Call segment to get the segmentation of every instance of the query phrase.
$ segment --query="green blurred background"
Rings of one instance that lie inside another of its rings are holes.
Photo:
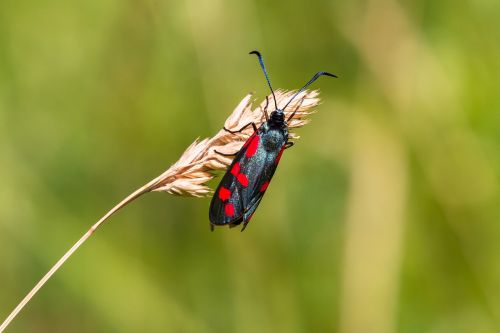
[[[319,69],[337,73],[339,80],[321,79],[313,86],[322,89],[322,102],[311,124],[297,131],[303,137],[284,157],[270,189],[246,232],[221,228],[211,233],[208,226],[208,199],[197,199],[150,193],[116,215],[85,244],[42,290],[13,323],[7,332],[256,332],[422,333],[500,332],[500,79],[500,2],[493,0],[465,1],[306,1],[121,1],[3,0],[0,4],[0,312],[1,321],[51,265],[111,206],[170,166],[195,138],[213,135],[245,94],[255,90],[259,99],[269,93],[256,59],[246,54],[256,48],[264,55],[275,88],[297,89]]]

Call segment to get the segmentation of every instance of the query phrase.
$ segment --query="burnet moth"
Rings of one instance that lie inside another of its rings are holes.
[[[336,77],[335,75],[325,72],[318,72],[292,97],[283,108],[278,108],[275,95],[261,55],[258,51],[249,52],[257,56],[274,100],[275,110],[268,116],[267,107],[263,110],[266,120],[258,129],[252,121],[236,131],[225,130],[233,134],[241,132],[249,126],[253,126],[254,132],[235,155],[234,160],[223,177],[214,194],[210,204],[209,215],[211,230],[216,226],[228,225],[233,227],[243,223],[241,231],[245,229],[262,199],[274,174],[284,150],[293,146],[293,142],[289,142],[287,122],[293,117],[301,103],[285,121],[284,111],[287,107],[297,96],[322,75]]]

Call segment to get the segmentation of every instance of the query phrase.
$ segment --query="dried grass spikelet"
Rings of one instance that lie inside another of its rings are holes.
[[[213,137],[194,142],[188,147],[179,160],[160,176],[156,178],[157,182],[151,185],[151,191],[163,191],[173,194],[199,197],[208,195],[212,192],[205,184],[214,177],[214,171],[226,169],[232,163],[232,157],[223,156],[215,151],[227,154],[231,154],[239,151],[246,140],[253,133],[253,129],[250,125],[242,133],[232,134],[222,129]],[[224,127],[232,131],[237,131],[247,124],[253,122],[259,127],[266,120],[263,111],[266,104],[266,99],[252,110],[252,94],[247,94],[224,123]],[[290,104],[285,111],[285,120],[298,107],[297,111],[287,126],[292,129],[300,127],[310,122],[306,117],[312,113],[314,107],[318,105],[319,101],[317,90],[301,92]],[[275,94],[278,105],[282,107],[293,97],[294,91],[282,91],[278,90]],[[274,109],[274,102],[270,94],[269,98],[268,114]],[[290,133],[291,139],[299,139],[298,135]]]
[[[239,151],[246,140],[253,132],[253,128],[249,126],[242,133],[232,134],[222,129],[213,137],[193,142],[186,150],[178,161],[162,174],[129,195],[110,210],[85,233],[54,265],[15,308],[0,326],[0,333],[5,329],[31,299],[66,261],[93,233],[97,228],[116,212],[145,193],[153,191],[162,191],[173,194],[199,197],[209,195],[212,191],[205,184],[214,177],[214,171],[226,169],[232,163],[232,158],[220,155],[214,151],[229,154]],[[248,94],[240,103],[226,121],[224,127],[234,132],[247,124],[253,122],[259,127],[266,120],[263,111],[266,105],[265,101],[252,110],[252,95]],[[285,120],[298,107],[297,111],[288,124],[290,129],[300,127],[308,122],[307,116],[313,112],[312,108],[319,104],[318,90],[301,92],[290,104],[285,111]],[[293,95],[294,91],[275,91],[278,106],[284,107]],[[271,96],[268,96],[269,102],[268,113],[274,109],[274,102]],[[297,135],[291,133],[290,138],[299,139]]]

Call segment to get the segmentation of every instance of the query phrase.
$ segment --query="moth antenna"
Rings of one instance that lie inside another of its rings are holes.
[[[324,75],[337,78],[337,76],[333,74],[326,72],[318,72],[291,98],[282,110],[284,111],[286,108],[294,99],[296,97],[303,91],[311,84],[315,81],[321,76]],[[291,117],[288,119],[289,120]]]
[[[266,68],[263,61],[262,55],[258,51],[254,50],[254,51],[249,52],[249,54],[255,54],[258,58],[260,65],[263,71],[269,87],[272,93],[275,105],[275,109],[277,109],[277,103],[274,91],[271,84]]]

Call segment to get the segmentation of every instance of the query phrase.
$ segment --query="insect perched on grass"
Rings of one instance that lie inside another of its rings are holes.
[[[253,127],[254,133],[250,136],[241,149],[235,154],[235,158],[225,174],[215,192],[210,205],[209,214],[211,229],[213,230],[215,225],[227,225],[233,227],[243,223],[242,231],[244,230],[258,206],[270,183],[284,150],[293,146],[293,142],[289,142],[288,127],[287,123],[294,115],[302,103],[298,105],[291,115],[285,120],[285,110],[292,100],[322,75],[336,77],[335,75],[325,72],[318,72],[291,98],[283,108],[278,108],[275,95],[261,55],[258,51],[249,52],[257,56],[274,99],[275,109],[269,116],[267,112],[268,102],[263,110],[266,120],[258,129],[252,121],[236,131],[225,130],[233,134],[239,133],[249,126]]]

